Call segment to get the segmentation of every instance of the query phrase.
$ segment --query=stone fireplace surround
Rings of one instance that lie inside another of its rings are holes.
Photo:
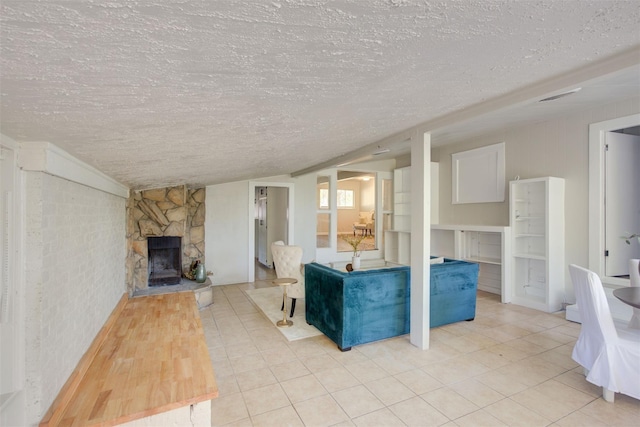
[[[137,291],[148,289],[148,258],[147,237],[173,236],[182,238],[182,273],[186,272],[194,260],[198,259],[206,265],[204,257],[205,250],[204,235],[205,207],[205,197],[206,193],[204,188],[190,189],[185,186],[174,187],[137,191],[132,191],[127,203],[127,245],[126,276],[127,290],[131,296]]]

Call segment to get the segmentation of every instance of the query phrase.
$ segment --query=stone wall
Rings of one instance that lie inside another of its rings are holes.
[[[205,246],[204,239],[205,199],[205,188],[189,189],[185,186],[174,187],[131,192],[127,205],[127,259],[126,264],[127,280],[127,288],[130,294],[137,290],[146,289],[148,285],[148,260],[147,237],[177,236],[182,238],[182,270],[184,274],[194,260],[199,259],[204,263]]]

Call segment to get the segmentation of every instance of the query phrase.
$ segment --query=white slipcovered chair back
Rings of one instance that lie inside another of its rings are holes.
[[[599,276],[593,272],[573,264],[569,268],[582,323],[580,334],[572,353],[572,358],[588,371],[586,379],[593,384],[603,387],[603,395],[606,401],[613,401],[613,393],[618,392],[640,399],[640,330],[635,330],[624,328],[617,329],[612,318],[605,293]]]
[[[569,267],[577,302],[580,312],[582,325],[580,339],[578,340],[574,349],[574,359],[578,358],[577,362],[590,371],[602,348],[608,341],[614,345],[618,338],[617,332],[614,325],[604,290],[599,277],[591,271],[575,265],[570,265]]]
[[[294,278],[299,282],[288,287],[287,292],[288,296],[292,298],[304,298],[305,291],[304,282],[304,266],[302,263],[303,249],[298,246],[286,245],[281,241],[272,242],[271,248],[273,260],[275,267],[277,278]]]

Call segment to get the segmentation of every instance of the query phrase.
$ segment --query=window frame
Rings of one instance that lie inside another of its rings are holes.
[[[336,207],[339,209],[355,209],[355,191],[351,189],[337,189],[337,194]],[[350,205],[346,204],[342,204],[342,201],[348,202],[349,196],[350,192],[350,199],[351,203]],[[343,196],[340,195],[343,193]]]

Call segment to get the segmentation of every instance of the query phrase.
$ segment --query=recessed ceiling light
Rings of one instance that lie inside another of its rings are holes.
[[[542,99],[537,102],[543,102],[555,100],[575,93],[581,90],[581,86],[577,88],[573,89],[559,94]]]

